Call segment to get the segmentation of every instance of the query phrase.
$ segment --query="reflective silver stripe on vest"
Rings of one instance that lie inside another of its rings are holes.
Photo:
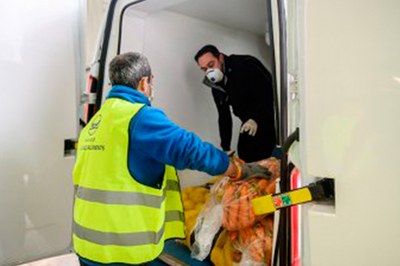
[[[131,246],[151,244],[158,244],[163,235],[164,231],[164,226],[159,232],[147,231],[149,232],[126,233],[116,233],[102,232],[86,228],[74,222],[74,227],[73,229],[76,236],[82,239],[101,245]]]
[[[165,222],[178,221],[183,221],[184,219],[184,213],[180,211],[166,211]]]
[[[73,226],[73,230],[75,235],[80,238],[96,244],[103,245],[131,246],[151,244],[158,244],[164,233],[164,226],[158,232],[150,231],[146,232],[124,233],[118,233],[102,232],[84,227],[80,225],[74,221]],[[183,221],[183,213],[179,211],[166,211],[166,222],[175,221]]]
[[[166,189],[172,191],[180,191],[180,189],[179,182],[174,180],[167,180]]]
[[[118,192],[114,191],[108,191],[89,188],[82,187],[78,187],[76,195],[79,198],[87,201],[96,202],[107,204],[134,205],[146,206],[149,207],[160,208],[161,205],[165,198],[166,190],[175,191],[179,191],[179,182],[172,180],[167,180],[167,184],[162,196],[157,196],[143,193],[135,192],[128,192],[122,191]]]
[[[165,197],[165,192],[161,197],[159,196],[150,195],[136,192],[122,192],[108,191],[79,187],[77,191],[77,197],[86,201],[102,203],[107,204],[134,205],[139,205],[157,208],[160,208],[161,204]]]

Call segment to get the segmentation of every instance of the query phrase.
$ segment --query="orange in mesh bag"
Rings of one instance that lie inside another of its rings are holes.
[[[271,261],[272,251],[273,229],[273,216],[271,215],[266,217],[265,217],[260,221],[250,227],[245,228],[239,231],[232,243],[235,249],[241,252],[242,256],[240,262],[241,265],[270,265]]]
[[[280,175],[280,161],[274,158],[270,158],[256,163],[267,168],[271,174],[271,179],[250,178],[245,180],[234,182],[228,180],[220,183],[217,192],[220,196],[224,209],[223,226],[228,232],[230,241],[233,248],[232,254],[242,254],[239,256],[234,256],[233,260],[241,265],[250,265],[254,266],[259,265],[270,265],[272,253],[273,221],[273,215],[267,216],[255,216],[251,206],[251,199],[263,195],[275,193],[276,180]]]
[[[224,207],[223,223],[223,227],[230,231],[236,231],[253,225],[258,220],[262,217],[256,217],[251,205],[251,201],[253,198],[268,194],[273,194],[275,191],[275,185],[276,183],[274,179],[267,180],[265,179],[250,178],[250,179],[235,182],[227,181],[223,188],[224,192],[222,198],[222,203]]]
[[[252,209],[251,200],[255,197],[274,193],[276,180],[279,176],[279,161],[273,157],[265,160],[257,162],[269,170],[270,176],[268,179],[251,176],[247,179],[238,181],[234,181],[227,177],[219,177],[211,187],[211,197],[209,202],[204,206],[203,210],[197,219],[195,229],[193,233],[195,242],[191,245],[192,253],[192,257],[201,260],[205,258],[211,251],[211,258],[215,265],[222,265],[227,266],[233,263],[238,263],[242,261],[242,252],[244,256],[243,261],[248,261],[265,263],[271,255],[271,249],[267,248],[272,245],[272,238],[268,238],[265,229],[262,231],[260,225],[263,225],[266,218],[262,216],[256,217]],[[224,233],[218,236],[217,230],[221,225],[225,228]],[[272,236],[272,221],[271,224],[271,231],[270,235]],[[263,237],[265,238],[259,241]]]

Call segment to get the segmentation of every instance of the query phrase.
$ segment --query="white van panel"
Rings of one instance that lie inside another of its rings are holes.
[[[306,176],[331,177],[335,179],[336,189],[336,202],[335,207],[316,205],[305,212],[308,224],[304,223],[309,232],[304,234],[305,239],[303,251],[305,255],[304,265],[324,266],[367,265],[398,265],[398,242],[400,238],[400,194],[397,190],[400,186],[399,170],[400,156],[400,125],[399,121],[400,107],[400,37],[399,33],[400,19],[400,2],[396,0],[386,1],[361,0],[347,1],[311,0],[303,2],[304,28],[299,29],[302,33],[300,46],[301,74],[299,79],[301,98],[301,141],[305,141],[304,149]]]
[[[64,157],[64,139],[77,138],[76,113],[76,92],[78,64],[75,54],[78,38],[78,20],[80,0],[57,1],[51,0],[14,0],[0,2],[0,70],[1,76],[0,125],[0,265],[12,265],[57,254],[68,252],[70,246],[73,190],[71,174],[75,157]]]

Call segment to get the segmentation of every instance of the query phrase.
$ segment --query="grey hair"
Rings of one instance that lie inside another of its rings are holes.
[[[147,77],[151,78],[152,75],[150,65],[147,58],[143,54],[135,52],[129,52],[122,54],[118,55],[114,58],[112,60],[109,65],[109,77],[112,85],[124,85],[132,88],[137,89],[140,81],[143,77]]]

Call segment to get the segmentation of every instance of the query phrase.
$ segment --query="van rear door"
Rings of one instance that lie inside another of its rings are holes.
[[[0,1],[0,70],[1,74],[0,123],[0,265],[13,265],[70,252],[73,192],[72,175],[74,157],[64,152],[65,140],[77,137],[76,105],[77,99],[77,88],[80,84],[80,74],[83,68],[80,59],[80,12],[84,10],[81,5],[83,1],[77,0],[60,1],[48,0],[28,1]]]

